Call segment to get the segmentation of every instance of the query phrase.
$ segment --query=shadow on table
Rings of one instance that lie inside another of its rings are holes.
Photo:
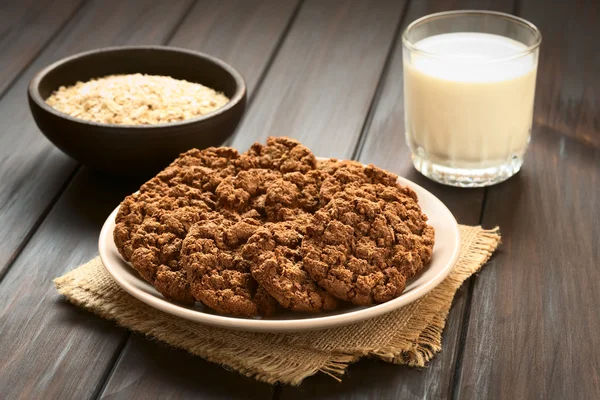
[[[65,202],[67,206],[71,208],[77,217],[89,219],[97,223],[99,228],[106,218],[119,204],[126,196],[138,190],[140,186],[147,180],[142,178],[119,177],[81,167],[65,191],[61,200]]]

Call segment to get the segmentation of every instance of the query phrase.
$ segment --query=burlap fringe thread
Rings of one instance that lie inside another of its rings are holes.
[[[377,357],[388,362],[423,367],[441,348],[441,336],[454,295],[463,282],[485,264],[500,242],[499,229],[484,230],[480,227],[460,226],[461,238],[461,252],[457,265],[451,273],[438,287],[422,298],[402,308],[383,316],[350,326],[312,332],[278,334],[243,332],[211,327],[178,318],[152,308],[134,298],[121,289],[112,279],[98,257],[61,277],[54,280],[56,287],[69,301],[131,330],[179,348],[263,382],[299,385],[303,379],[318,372],[322,372],[340,380],[349,364],[365,356]]]

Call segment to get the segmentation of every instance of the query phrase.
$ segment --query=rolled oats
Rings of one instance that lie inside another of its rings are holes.
[[[172,78],[167,76],[138,74],[127,75],[113,75],[78,83],[68,87],[62,86],[47,99],[46,103],[55,109],[76,118],[101,123],[125,125],[146,125],[176,122],[194,118],[211,112],[224,106],[229,100],[225,95],[200,84]]]

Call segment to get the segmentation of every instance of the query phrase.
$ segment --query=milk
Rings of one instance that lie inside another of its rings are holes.
[[[404,80],[407,141],[414,154],[420,154],[432,162],[449,167],[460,168],[485,168],[505,163],[513,156],[521,157],[525,151],[529,140],[532,121],[537,63],[537,53],[531,53],[518,57],[518,53],[527,50],[525,45],[509,38],[493,34],[464,32],[443,34],[428,37],[416,43],[415,48],[435,56],[414,52],[404,60]],[[501,61],[497,59],[516,56],[512,59]]]

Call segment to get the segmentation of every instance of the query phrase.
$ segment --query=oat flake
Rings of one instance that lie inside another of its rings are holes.
[[[46,103],[55,109],[76,118],[102,123],[126,125],[144,125],[174,122],[185,120],[206,114],[224,106],[229,100],[226,96],[200,84],[163,76],[139,74],[113,75],[78,83],[69,87],[62,86],[47,99]]]

